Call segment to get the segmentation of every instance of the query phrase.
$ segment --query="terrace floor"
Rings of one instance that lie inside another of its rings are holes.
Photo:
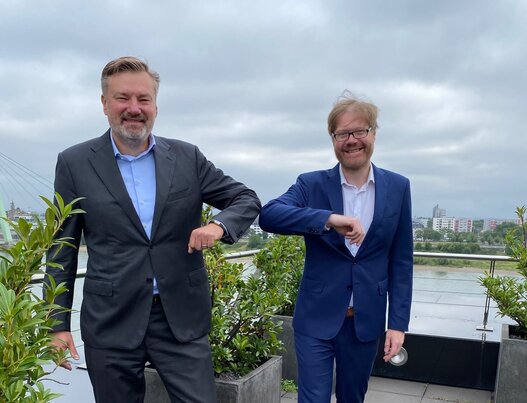
[[[463,403],[488,403],[492,402],[492,392],[488,391],[452,387],[393,379],[376,377],[371,377],[369,385],[369,389],[366,396],[365,403],[428,403],[437,402],[446,403],[450,402]],[[296,393],[287,393],[283,392],[281,403],[292,403],[297,402],[297,397]],[[334,394],[330,403],[337,402]]]

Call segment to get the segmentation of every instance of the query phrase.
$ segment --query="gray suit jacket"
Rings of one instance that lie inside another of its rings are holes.
[[[109,131],[102,136],[72,147],[59,154],[56,169],[55,190],[68,202],[78,197],[84,197],[76,207],[84,209],[86,214],[72,216],[66,222],[60,236],[70,236],[78,246],[83,231],[89,255],[81,311],[81,334],[85,343],[95,348],[135,348],[142,342],[147,327],[152,301],[153,279],[155,275],[165,312],[173,334],[181,343],[206,335],[210,328],[211,300],[206,269],[201,252],[187,253],[187,246],[191,231],[201,225],[202,202],[209,204],[222,211],[215,217],[226,225],[229,236],[222,241],[233,243],[241,236],[259,213],[260,201],[254,192],[225,174],[206,159],[196,146],[181,141],[156,137],[155,158],[157,189],[151,239],[147,237],[124,184],[112,149]],[[55,302],[71,309],[78,256],[77,250],[65,246],[53,260],[63,265],[64,270],[48,268],[47,272],[53,275],[57,283],[64,281],[70,291],[60,296]],[[64,314],[59,317],[63,322],[53,330],[70,330],[70,314]]]

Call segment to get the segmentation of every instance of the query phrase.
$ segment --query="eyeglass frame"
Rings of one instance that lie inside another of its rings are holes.
[[[359,129],[351,131],[340,133],[331,133],[332,138],[337,142],[343,142],[348,141],[351,135],[354,139],[361,139],[367,137],[368,135],[373,129],[372,127],[369,127],[365,129]],[[347,138],[337,139],[337,135],[347,135]],[[365,132],[365,134],[357,137],[357,132]]]

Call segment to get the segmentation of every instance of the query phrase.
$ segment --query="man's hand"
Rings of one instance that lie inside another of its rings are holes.
[[[202,227],[196,229],[192,231],[188,245],[188,254],[192,253],[197,250],[200,251],[209,247],[212,247],[216,241],[222,238],[224,234],[224,229],[219,225],[214,223],[210,223]]]
[[[393,357],[398,354],[404,342],[405,334],[404,332],[395,330],[391,330],[389,329],[386,333],[385,339],[384,350],[384,354],[383,358],[386,363]]]
[[[354,244],[360,245],[365,237],[365,233],[362,224],[358,218],[335,214],[331,214],[328,219],[327,226],[336,230],[340,234],[344,236],[351,244],[356,243]]]
[[[53,339],[51,344],[58,350],[69,350],[71,355],[75,360],[79,360],[80,358],[75,346],[70,332],[68,331],[53,332]],[[62,367],[66,369],[71,371],[72,367],[70,361],[65,360],[58,364]]]

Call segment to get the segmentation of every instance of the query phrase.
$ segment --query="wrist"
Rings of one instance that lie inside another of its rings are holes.
[[[221,221],[214,219],[210,221],[209,220],[209,224],[212,224],[217,226],[220,227],[223,233],[222,236],[228,233],[225,226]]]

